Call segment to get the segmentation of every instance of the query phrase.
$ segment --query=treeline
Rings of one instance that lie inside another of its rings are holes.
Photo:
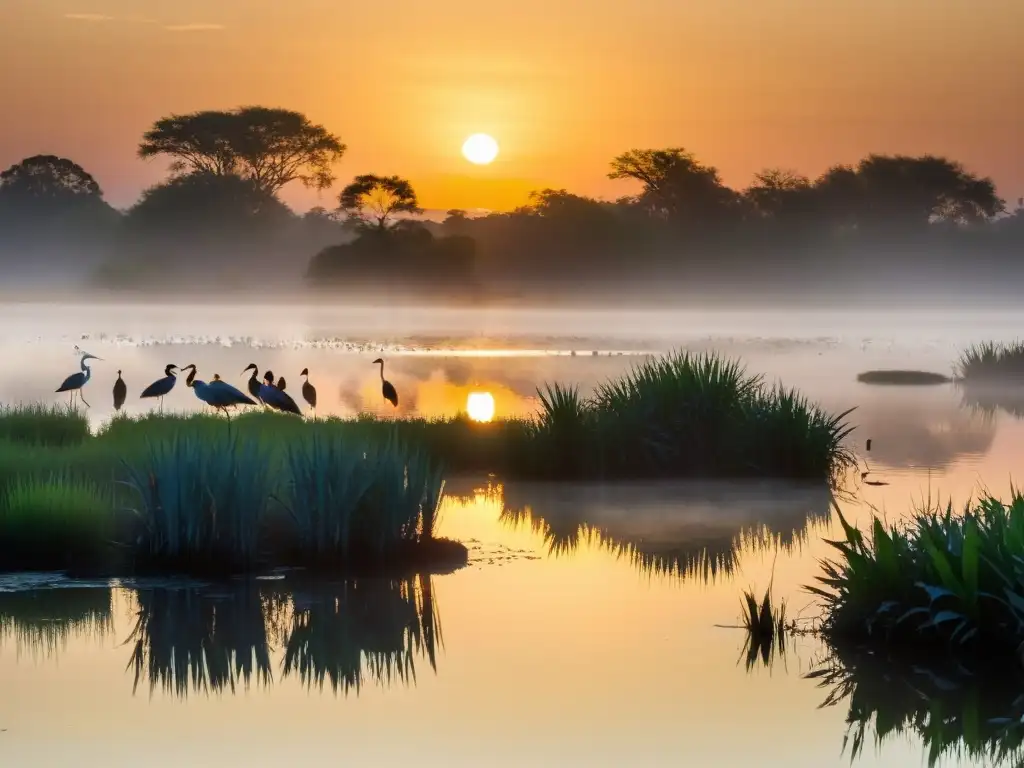
[[[1020,204],[1010,212],[990,179],[978,177],[950,159],[935,156],[871,155],[852,166],[836,165],[814,180],[783,168],[758,172],[748,188],[737,190],[724,185],[717,170],[681,148],[629,151],[611,160],[608,177],[631,182],[637,193],[609,202],[550,188],[533,193],[526,205],[510,212],[474,217],[453,209],[442,223],[425,221],[412,183],[397,176],[360,175],[344,188],[334,205],[296,216],[277,196],[284,186],[296,182],[322,191],[336,182],[335,168],[347,150],[340,138],[294,111],[256,107],[170,116],[157,121],[139,142],[138,156],[170,158],[169,177],[144,193],[133,207],[119,212],[107,204],[94,177],[69,159],[43,155],[27,158],[0,173],[0,255],[6,276],[70,274],[98,286],[171,290],[188,287],[228,288],[289,281],[332,292],[390,289],[433,296],[485,296],[622,289],[630,284],[672,292],[746,282],[751,286],[885,284],[897,278],[958,280],[987,275],[992,281],[1021,269],[1024,219]]]

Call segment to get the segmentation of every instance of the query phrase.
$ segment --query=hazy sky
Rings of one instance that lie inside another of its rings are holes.
[[[156,118],[169,113],[252,104],[296,108],[340,135],[350,149],[337,171],[342,182],[359,173],[398,173],[411,178],[425,207],[503,208],[519,204],[530,189],[549,185],[610,198],[631,190],[605,178],[609,159],[632,147],[684,146],[720,169],[727,184],[743,187],[761,166],[787,166],[815,176],[833,162],[852,162],[870,151],[946,154],[995,179],[1008,202],[1024,193],[1024,154],[1020,149],[1024,119],[1024,3],[1020,0],[629,0],[392,0],[383,4],[319,0],[1,0],[0,89],[5,111],[0,134],[0,168],[33,153],[69,156],[94,174],[114,204],[122,207],[163,176],[163,164],[135,159],[138,137]],[[494,134],[503,149],[498,161],[485,169],[470,166],[460,155],[461,140],[477,130]],[[296,186],[285,189],[284,198],[301,209],[317,203],[317,196]]]

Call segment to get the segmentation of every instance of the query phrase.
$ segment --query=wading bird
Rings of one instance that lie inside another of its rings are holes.
[[[113,401],[115,410],[119,411],[123,405],[126,399],[127,391],[126,383],[122,380],[122,371],[118,369],[118,377],[113,387]]]
[[[61,385],[55,392],[70,392],[71,400],[71,404],[73,407],[75,392],[87,407],[91,407],[89,403],[85,401],[81,391],[84,386],[89,380],[91,376],[91,368],[86,364],[86,360],[93,359],[101,362],[103,360],[94,355],[82,351],[80,362],[81,372],[76,373],[67,377]]]
[[[247,383],[247,387],[250,395],[255,399],[259,400],[261,384],[258,378],[258,369],[255,363],[251,363],[243,370],[242,374],[243,374],[251,370],[252,374]]]
[[[266,404],[275,409],[283,412],[296,414],[301,416],[301,412],[294,400],[286,393],[274,385],[274,376],[272,371],[267,370],[264,375],[264,384],[260,389],[260,399]]]
[[[208,383],[196,379],[197,370],[195,364],[189,364],[180,370],[192,369],[186,380],[186,385],[192,389],[198,399],[218,410],[223,410],[228,417],[228,408],[243,404],[256,405],[255,401],[239,390],[223,381],[215,373],[215,378],[212,382]]]
[[[382,392],[384,399],[389,401],[396,409],[398,405],[398,395],[396,389],[389,381],[385,379],[383,374],[384,362],[382,358],[378,358],[372,364],[380,364],[380,375],[382,383]]]
[[[308,368],[304,368],[299,375],[306,378],[301,388],[302,396],[315,412],[317,401],[317,394],[316,389],[309,381],[309,375]]]
[[[163,397],[171,391],[175,385],[176,381],[175,370],[180,370],[175,364],[168,364],[165,368],[165,377],[154,382],[141,392],[140,398],[145,399],[156,397],[160,399],[160,407],[162,411]]]

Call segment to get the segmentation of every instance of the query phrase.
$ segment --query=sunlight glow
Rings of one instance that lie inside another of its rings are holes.
[[[483,165],[489,164],[497,157],[499,150],[498,144],[494,138],[486,134],[478,133],[467,138],[462,147],[462,152],[465,158],[474,164]]]
[[[487,392],[471,392],[468,396],[466,406],[467,413],[471,419],[480,422],[488,422],[493,419],[495,411],[495,400],[491,393]]]

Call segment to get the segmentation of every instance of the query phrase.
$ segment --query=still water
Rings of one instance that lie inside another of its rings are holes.
[[[497,477],[457,477],[449,481],[441,531],[470,545],[471,564],[456,573],[398,581],[304,583],[292,577],[227,586],[185,582],[68,583],[53,575],[0,579],[0,765],[202,766],[308,764],[488,766],[624,766],[653,765],[902,766],[926,764],[934,744],[915,726],[921,686],[910,670],[839,669],[837,678],[807,677],[828,662],[814,637],[796,637],[773,663],[746,665],[743,633],[718,626],[737,623],[742,589],[773,587],[804,618],[817,611],[801,585],[812,583],[837,526],[826,493],[780,483],[679,483],[596,485],[508,483]],[[1022,318],[1005,315],[742,314],[391,310],[280,307],[54,307],[0,305],[0,402],[60,401],[52,391],[75,367],[74,344],[102,357],[85,392],[97,425],[110,416],[110,388],[119,368],[129,385],[128,411],[147,410],[134,396],[171,361],[231,380],[251,361],[299,384],[298,370],[308,366],[320,394],[320,413],[382,412],[378,377],[370,361],[382,353],[404,403],[397,414],[456,414],[474,390],[493,393],[497,416],[531,412],[535,387],[547,379],[576,383],[586,390],[626,369],[641,354],[677,348],[722,350],[835,410],[856,406],[854,447],[872,437],[871,476],[888,485],[855,487],[840,504],[849,519],[863,521],[873,507],[894,520],[928,494],[961,502],[984,486],[1000,494],[1008,489],[1024,440],[1013,403],[987,410],[965,406],[954,387],[895,388],[860,385],[855,374],[868,368],[919,368],[947,372],[959,349],[974,340],[1013,339]],[[857,707],[882,713],[889,734],[880,741],[870,720],[856,755],[849,697],[822,707],[844,681],[856,687]],[[166,399],[167,410],[198,407],[183,386]],[[974,764],[956,756],[954,741],[947,765]]]

